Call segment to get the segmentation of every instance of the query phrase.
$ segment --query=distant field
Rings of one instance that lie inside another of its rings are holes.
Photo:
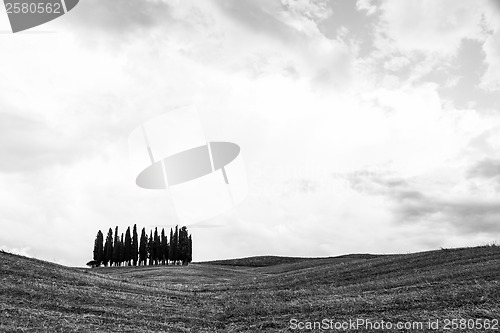
[[[187,266],[128,267],[83,269],[66,267],[55,264],[0,252],[0,332],[277,332],[292,331],[290,322],[320,321],[325,318],[337,321],[362,319],[374,322],[423,322],[440,320],[440,330],[419,329],[392,330],[396,332],[442,332],[445,319],[472,319],[469,323],[500,319],[500,246],[484,246],[473,248],[451,249],[410,254],[385,256],[355,255],[327,258],[254,257],[194,264]],[[493,331],[474,328],[449,330],[449,332],[480,332]],[[349,332],[376,332],[376,330],[360,328]]]
[[[259,256],[242,258],[221,260],[201,262],[201,264],[221,265],[230,266],[262,267],[264,267],[285,264],[307,262],[313,262],[318,260],[333,259],[342,260],[365,259],[370,259],[382,256],[381,255],[363,254],[355,254],[351,255],[346,255],[334,257],[322,258],[289,257],[277,256]]]

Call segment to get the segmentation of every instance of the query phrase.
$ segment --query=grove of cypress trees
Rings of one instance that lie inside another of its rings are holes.
[[[93,256],[94,261],[95,261],[97,266],[100,266],[104,259],[103,236],[101,230],[99,230],[96,237],[94,245]]]
[[[101,230],[98,231],[95,239],[93,251],[94,264],[98,266],[102,265],[118,266],[127,265],[125,266],[150,265],[169,265],[169,261],[175,265],[178,264],[186,265],[192,261],[192,238],[188,231],[186,225],[181,228],[177,225],[174,230],[170,228],[170,243],[163,227],[159,235],[157,227],[150,231],[149,238],[145,228],[142,228],[141,236],[139,242],[137,232],[137,225],[134,225],[132,234],[129,226],[126,231],[119,236],[117,225],[114,231],[110,227],[105,242],[103,239],[103,234]]]
[[[131,250],[131,258],[133,262],[133,265],[135,266],[137,265],[138,257],[138,252],[139,246],[138,241],[138,237],[136,224],[134,224],[133,230],[133,234]]]

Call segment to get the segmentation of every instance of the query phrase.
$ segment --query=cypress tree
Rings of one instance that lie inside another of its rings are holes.
[[[173,231],[171,227],[170,234],[170,240],[169,249],[168,258],[172,263],[174,260],[173,251],[173,239],[174,241]]]
[[[166,235],[165,240],[165,255],[166,265],[170,264],[169,263],[169,249],[170,245],[169,247],[168,237]]]
[[[120,267],[124,263],[126,259],[125,258],[126,253],[125,250],[124,238],[124,234],[122,232],[121,237],[120,243],[119,260],[119,265]]]
[[[101,230],[99,230],[96,237],[94,247],[93,254],[93,258],[96,263],[97,266],[100,266],[104,259],[103,236]]]
[[[147,261],[147,238],[145,230],[145,228],[143,228],[141,234],[140,244],[139,251],[139,256],[140,260],[139,261],[139,266],[142,262],[143,266],[147,264],[146,259]]]
[[[139,246],[138,241],[138,237],[136,224],[134,224],[133,230],[133,234],[131,252],[131,258],[133,262],[133,265],[135,266],[137,265],[138,257],[138,248]]]
[[[174,240],[172,241],[173,247],[173,256],[174,264],[177,264],[177,262],[179,259],[178,238],[179,240],[178,227],[179,226],[176,226],[174,234]]]
[[[148,249],[149,265],[153,265],[154,253],[154,242],[152,232],[151,230],[150,233],[148,244]]]
[[[158,265],[159,261],[161,258],[161,252],[160,239],[158,233],[157,227],[155,227],[154,238],[154,257],[155,265]]]
[[[165,265],[165,263],[168,258],[168,246],[164,228],[162,228],[161,237],[161,257],[162,265]]]
[[[188,249],[187,262],[190,263],[192,262],[192,239],[191,235],[189,235],[188,242]]]
[[[113,262],[112,260],[113,252],[113,233],[112,228],[109,228],[104,248],[104,265],[107,266],[109,261],[110,265],[111,266]]]
[[[130,231],[130,227],[128,227],[126,231],[125,237],[124,250],[124,261],[126,261],[128,266],[131,266],[132,254],[132,240]]]
[[[182,263],[184,265],[186,264],[187,252],[187,244],[188,240],[187,235],[186,228],[184,225],[179,231],[179,241],[178,254],[178,258]]]
[[[116,226],[115,231],[115,235],[113,247],[113,259],[112,259],[115,265],[115,266],[119,266],[120,247],[120,239],[118,233],[118,226]]]

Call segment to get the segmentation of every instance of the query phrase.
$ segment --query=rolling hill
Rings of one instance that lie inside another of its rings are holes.
[[[323,259],[351,260],[354,259],[371,259],[382,255],[364,254],[352,254],[350,255],[345,255],[334,257],[330,257],[326,258],[322,257],[317,258],[297,257],[269,256],[258,256],[242,258],[219,260],[215,260],[211,261],[201,262],[201,264],[221,265],[226,266],[236,266],[257,267],[276,266],[274,265],[296,263],[316,261],[316,260]]]
[[[337,323],[363,319],[366,323],[387,322],[400,323],[439,321],[440,329],[402,329],[397,332],[441,332],[446,319],[467,319],[471,323],[488,321],[493,324],[500,319],[500,246],[483,246],[472,248],[448,249],[401,255],[354,255],[326,258],[255,257],[193,264],[187,267],[176,266],[128,267],[85,269],[67,267],[35,259],[0,252],[0,332],[270,332],[289,331],[313,321],[331,320]],[[359,326],[351,332],[374,332],[373,326]],[[477,326],[458,330],[462,332],[478,332]],[[321,331],[318,327],[307,331]]]

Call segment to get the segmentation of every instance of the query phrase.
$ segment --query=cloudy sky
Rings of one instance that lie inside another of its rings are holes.
[[[0,248],[68,265],[83,266],[91,257],[95,232],[117,226],[123,231],[128,225],[169,227],[178,223],[169,192],[138,189],[128,167],[127,139],[130,132],[145,120],[182,106],[196,105],[208,139],[240,144],[250,189],[246,200],[229,212],[189,228],[194,238],[194,261],[255,255],[326,256],[353,253],[402,253],[446,247],[479,245],[500,240],[500,3],[496,1],[415,0],[399,1],[220,0],[216,1],[163,0],[84,0],[68,14],[24,33],[11,34],[6,13],[0,14]]]

